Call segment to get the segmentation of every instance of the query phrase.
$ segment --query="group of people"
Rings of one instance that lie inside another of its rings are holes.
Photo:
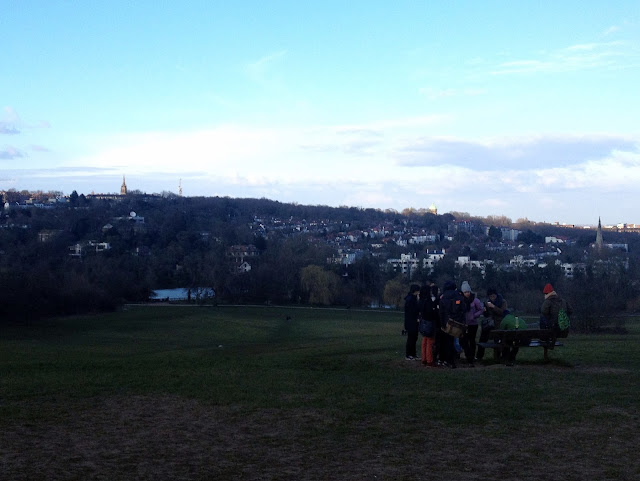
[[[436,284],[430,281],[422,287],[416,284],[411,285],[410,291],[405,298],[404,319],[404,329],[407,335],[405,359],[410,360],[421,360],[425,366],[457,368],[458,349],[464,352],[466,360],[470,367],[474,367],[476,361],[483,359],[486,350],[475,342],[480,328],[479,343],[487,342],[492,329],[526,329],[527,325],[521,319],[509,314],[507,302],[495,288],[488,288],[486,301],[482,302],[467,281],[462,282],[459,290],[453,281],[445,282],[442,293]],[[540,328],[558,329],[558,314],[563,310],[569,315],[573,312],[567,301],[558,296],[551,284],[547,284],[542,291],[545,297],[541,310]],[[422,336],[421,355],[417,356],[417,345],[420,321],[432,323],[433,330]],[[507,365],[513,365],[519,347],[515,345],[503,349]],[[458,334],[451,329],[452,325],[458,326]]]

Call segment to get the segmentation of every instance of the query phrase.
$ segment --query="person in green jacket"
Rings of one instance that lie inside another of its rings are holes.
[[[499,328],[503,330],[526,330],[528,327],[526,322],[522,319],[512,314],[508,314],[501,321]],[[514,341],[512,345],[504,347],[502,351],[503,358],[506,358],[506,366],[513,366],[519,349],[519,346],[528,344],[531,340],[523,339],[522,340]]]
[[[528,327],[527,323],[522,319],[512,314],[507,314],[502,320],[500,324],[499,328],[503,330],[522,329],[527,329]]]

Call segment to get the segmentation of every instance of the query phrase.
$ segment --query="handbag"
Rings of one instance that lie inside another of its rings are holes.
[[[449,318],[447,323],[442,329],[445,333],[450,335],[453,337],[458,338],[462,336],[466,330],[466,324],[459,322]]]
[[[494,319],[490,317],[481,320],[481,326],[483,330],[489,329],[493,329],[495,326]]]
[[[434,333],[434,325],[433,321],[424,319],[421,319],[419,323],[419,332],[425,337],[433,337]]]

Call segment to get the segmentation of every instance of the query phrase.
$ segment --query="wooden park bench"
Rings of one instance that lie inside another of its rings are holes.
[[[519,348],[534,347],[540,347],[544,348],[544,357],[545,361],[549,361],[548,350],[552,350],[556,347],[563,346],[563,343],[557,340],[557,332],[553,329],[541,329],[534,328],[530,329],[510,330],[495,329],[490,332],[488,341],[477,343],[486,349],[494,349],[494,359],[499,359],[502,350],[507,347],[511,347],[517,344]]]

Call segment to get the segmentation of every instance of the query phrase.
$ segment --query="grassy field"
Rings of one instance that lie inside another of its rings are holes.
[[[550,352],[551,362],[543,363],[543,349],[521,349],[515,368],[490,361],[475,368],[433,369],[405,360],[400,312],[236,307],[153,306],[132,308],[116,314],[48,320],[26,327],[2,327],[0,337],[0,478],[9,480],[64,479],[218,479],[257,480],[341,479],[572,480],[640,479],[640,463],[636,452],[640,442],[640,321],[628,320],[629,335],[570,335],[563,347]]]

